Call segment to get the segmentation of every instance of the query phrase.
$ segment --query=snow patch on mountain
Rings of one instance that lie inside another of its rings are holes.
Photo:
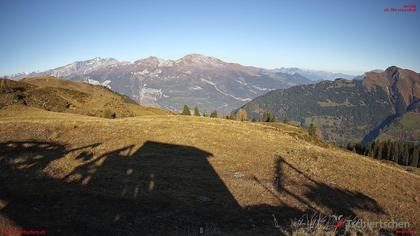
[[[242,85],[246,86],[249,84],[241,80],[241,78],[237,80],[236,81]]]
[[[150,103],[151,101],[155,102],[159,99],[164,95],[162,91],[162,89],[150,88],[146,87],[147,84],[144,84],[144,85],[140,92],[140,102],[146,104]]]
[[[233,95],[227,93],[218,88],[215,83],[212,82],[203,78],[201,78],[202,81],[207,83],[211,85],[220,93],[226,96],[228,96],[234,98],[236,100],[245,102],[253,100],[250,98],[240,98]]]
[[[158,58],[158,67],[172,67],[174,65],[174,61],[170,60],[166,60]]]
[[[199,86],[194,86],[190,88],[193,90],[202,90],[203,88]]]
[[[134,74],[139,75],[145,75],[149,73],[149,72],[146,68],[145,70],[138,72],[134,72]]]
[[[263,88],[253,85],[252,86],[252,87],[258,90],[262,91],[266,91],[269,90],[267,91],[271,90],[267,88]]]
[[[103,82],[102,83],[96,80],[91,79],[87,79],[87,81],[86,82],[93,85],[98,85],[106,87],[110,89],[111,89],[110,83],[113,81],[109,80],[106,80]]]

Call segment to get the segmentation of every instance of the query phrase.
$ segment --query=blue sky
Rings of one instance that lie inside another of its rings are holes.
[[[395,0],[383,1],[306,0],[276,1],[255,0],[251,1],[207,0],[184,1],[178,0],[165,1],[157,0],[143,1],[67,0],[0,0],[0,75],[49,69],[64,65],[77,60],[84,60],[96,57],[112,57],[120,60],[131,61],[152,55],[167,59],[176,59],[190,53],[199,53],[217,57],[223,60],[267,68],[284,67],[298,67],[338,72],[357,73],[373,69],[381,69],[394,65],[415,70],[420,73],[420,12],[410,13],[383,12],[386,7],[400,7],[404,4],[413,4],[420,5],[418,0],[403,1]]]

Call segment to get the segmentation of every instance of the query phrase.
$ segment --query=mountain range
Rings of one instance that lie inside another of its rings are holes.
[[[391,123],[405,121],[411,124],[408,129],[414,129],[419,122],[411,122],[412,118],[419,117],[413,114],[403,118],[408,113],[418,113],[420,101],[420,74],[413,71],[392,66],[382,72],[378,71],[366,72],[362,80],[353,80],[337,79],[333,81],[323,81],[316,84],[301,85],[286,89],[275,90],[257,98],[242,107],[247,110],[250,117],[257,119],[265,112],[272,112],[279,119],[287,118],[298,122],[303,126],[307,127],[312,123],[321,129],[325,138],[338,144],[344,145],[351,141],[361,141],[368,142],[373,140],[382,133],[388,131],[389,135],[381,135],[384,137],[395,136]],[[419,132],[405,132],[399,124],[397,129],[400,136],[393,139],[416,142],[420,140]]]
[[[408,125],[417,112],[419,93],[419,76],[416,72],[392,66],[385,70],[373,70],[358,76],[296,68],[265,69],[226,62],[216,58],[197,54],[190,54],[176,60],[166,60],[155,57],[150,57],[132,62],[119,61],[112,58],[96,58],[84,61],[79,61],[60,67],[42,72],[22,73],[9,77],[16,80],[24,78],[53,76],[72,81],[80,81],[109,88],[130,98],[141,105],[159,107],[174,111],[180,111],[185,103],[191,107],[198,106],[203,113],[216,110],[223,115],[240,107],[246,108],[251,119],[259,119],[263,112],[271,112],[279,119],[287,118],[296,121],[306,128],[312,123],[321,128],[325,138],[338,144],[343,145],[351,141],[371,141],[378,137],[390,139],[416,140],[419,132],[407,130],[417,130],[416,126]]]
[[[216,58],[197,54],[189,54],[177,60],[165,60],[155,57],[150,57],[132,62],[119,61],[112,58],[96,58],[85,61],[78,61],[61,67],[41,72],[25,73],[9,76],[13,79],[19,79],[28,77],[53,76],[70,80],[81,81],[106,86],[118,92],[126,95],[142,105],[154,106],[176,111],[180,111],[185,103],[191,106],[198,105],[202,111],[210,112],[216,110],[222,113],[226,113],[250,101],[254,98],[264,94],[271,90],[290,87],[296,85],[312,83],[312,81],[297,73],[292,74],[254,67],[244,66],[234,63],[228,63]]]
[[[284,73],[292,75],[297,74],[301,75],[310,80],[313,81],[334,80],[338,78],[349,79],[359,78],[357,77],[359,76],[349,75],[350,74],[336,73],[331,72],[316,70],[304,69],[293,67],[288,68],[286,67],[282,67],[280,68],[276,68],[271,71]]]

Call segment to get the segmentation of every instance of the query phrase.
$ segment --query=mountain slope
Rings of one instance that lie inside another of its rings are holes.
[[[50,75],[71,80],[83,81],[96,84],[101,84],[128,96],[143,105],[156,106],[179,112],[185,103],[191,106],[198,105],[202,111],[210,112],[214,110],[224,113],[242,105],[256,97],[274,89],[285,88],[295,85],[312,82],[299,74],[293,75],[257,68],[244,66],[237,64],[224,62],[216,58],[195,54],[191,54],[177,60],[165,60],[154,57],[150,57],[130,63],[126,62],[120,62],[114,59],[105,59],[97,58],[85,61],[77,62],[61,67],[43,72],[16,76],[15,79],[36,76],[46,76]]]
[[[371,221],[398,219],[410,222],[410,229],[416,230],[420,227],[418,219],[420,178],[404,170],[327,145],[313,143],[304,130],[293,126],[280,124],[276,127],[270,127],[263,124],[197,117],[167,115],[134,117],[110,120],[73,114],[67,114],[36,109],[32,111],[17,111],[11,116],[9,111],[0,109],[0,229],[46,229],[48,234],[73,235],[110,234],[115,235],[196,235],[203,231],[208,235],[276,235],[290,231],[290,221],[317,212],[327,215],[342,214],[346,217],[356,217]],[[281,228],[273,226],[273,214]]]
[[[420,112],[407,112],[400,116],[382,131],[377,138],[377,140],[382,141],[390,140],[395,141],[403,141],[413,143],[420,143]]]
[[[115,117],[123,117],[150,114],[166,114],[167,112],[154,108],[148,108],[140,106],[136,103],[127,97],[114,92],[102,86],[96,86],[85,83],[63,80],[52,77],[39,77],[35,78],[30,78],[17,81],[5,79],[0,79],[0,110],[12,106],[34,107],[52,111],[74,113],[95,116],[105,116],[107,112],[111,115],[115,113]]]
[[[281,68],[273,69],[273,71],[278,72],[284,73],[292,75],[299,74],[312,81],[333,80],[338,79],[336,78],[348,79],[352,79],[356,77],[358,77],[357,76],[340,73],[335,73],[324,71],[312,70],[296,68],[295,67],[289,68],[283,67]]]
[[[395,67],[390,67],[383,72],[367,72],[363,80],[346,80],[338,79],[334,81],[324,81],[316,84],[296,86],[288,89],[273,91],[255,99],[243,106],[253,118],[259,118],[263,112],[270,111],[280,120],[287,116],[289,120],[300,121],[304,127],[312,123],[321,128],[326,139],[344,145],[350,141],[363,140],[367,142],[372,140],[378,136],[381,130],[390,124],[399,116],[406,112],[409,107],[420,100],[420,75],[415,72]]]

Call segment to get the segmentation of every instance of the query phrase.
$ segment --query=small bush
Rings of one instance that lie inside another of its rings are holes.
[[[107,108],[104,112],[104,118],[113,119],[117,118],[116,117],[116,113],[108,109]]]
[[[226,119],[232,120],[235,118],[233,116],[230,112],[226,114],[228,115],[225,116]]]
[[[248,116],[246,110],[242,108],[237,112],[236,119],[236,120],[241,121],[246,121],[248,120]]]

